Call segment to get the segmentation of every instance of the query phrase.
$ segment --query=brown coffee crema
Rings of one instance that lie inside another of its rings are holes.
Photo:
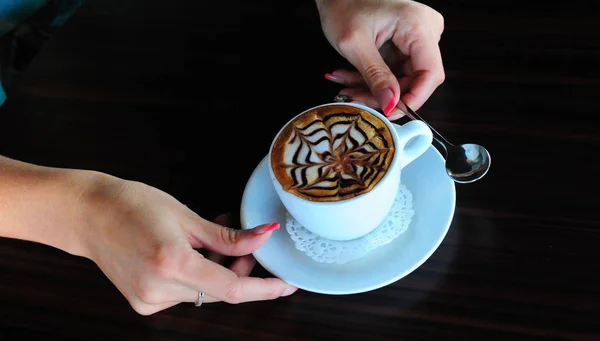
[[[378,117],[362,109],[344,105],[335,105],[317,108],[304,113],[286,125],[274,143],[271,155],[271,163],[275,177],[284,190],[306,200],[321,202],[342,201],[369,192],[382,178],[388,170],[393,160],[395,147],[392,135],[387,125]]]

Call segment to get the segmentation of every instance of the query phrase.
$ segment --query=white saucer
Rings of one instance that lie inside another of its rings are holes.
[[[249,179],[244,192],[241,205],[241,225],[243,229],[248,229],[264,223],[278,222],[282,225],[261,248],[254,252],[255,259],[271,274],[300,289],[323,294],[355,294],[380,288],[401,279],[416,269],[430,257],[444,239],[453,218],[456,198],[454,182],[446,175],[443,158],[432,145],[425,153],[402,170],[402,182],[412,192],[414,215],[407,231],[392,242],[373,251],[361,259],[341,265],[315,262],[307,255],[296,249],[290,236],[285,229],[285,210],[273,188],[269,175],[267,156],[262,160]]]

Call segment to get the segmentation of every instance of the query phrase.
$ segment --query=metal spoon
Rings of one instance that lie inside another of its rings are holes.
[[[472,183],[482,178],[488,171],[491,165],[491,157],[489,153],[483,146],[476,144],[467,144],[455,145],[449,142],[437,131],[404,103],[399,101],[400,108],[411,120],[419,120],[426,124],[431,130],[433,134],[433,138],[443,147],[446,152],[446,161],[445,165],[447,174],[457,183]]]

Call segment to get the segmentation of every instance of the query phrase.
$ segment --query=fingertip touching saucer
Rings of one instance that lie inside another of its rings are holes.
[[[317,293],[336,295],[360,293],[377,289],[395,282],[409,274],[426,261],[440,245],[450,226],[454,214],[456,197],[454,182],[445,174],[444,159],[434,147],[430,147],[425,153],[403,169],[401,182],[412,192],[414,214],[409,229],[389,244],[380,247],[361,258],[342,264],[316,262],[306,254],[298,250],[285,228],[275,231],[267,242],[253,254],[259,263],[273,275],[300,289]],[[254,170],[246,186],[242,199],[240,213],[242,229],[249,229],[265,223],[277,222],[284,226],[286,222],[286,212],[273,187],[269,174],[267,157],[265,157]]]

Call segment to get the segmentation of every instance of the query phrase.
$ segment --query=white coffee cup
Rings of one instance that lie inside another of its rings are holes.
[[[273,168],[269,160],[269,168],[273,185],[282,203],[292,217],[306,229],[326,239],[341,241],[356,239],[373,231],[383,220],[387,215],[392,207],[400,185],[401,170],[425,152],[432,143],[432,132],[422,121],[411,121],[403,125],[399,125],[392,123],[383,115],[371,108],[353,103],[331,103],[314,107],[303,112],[296,116],[323,106],[343,105],[356,107],[364,110],[382,119],[390,130],[395,146],[394,156],[387,172],[375,186],[368,192],[349,199],[330,202],[318,202],[306,200],[284,190],[274,175]],[[269,159],[275,142],[286,126],[296,118],[294,117],[284,125],[271,144]]]

